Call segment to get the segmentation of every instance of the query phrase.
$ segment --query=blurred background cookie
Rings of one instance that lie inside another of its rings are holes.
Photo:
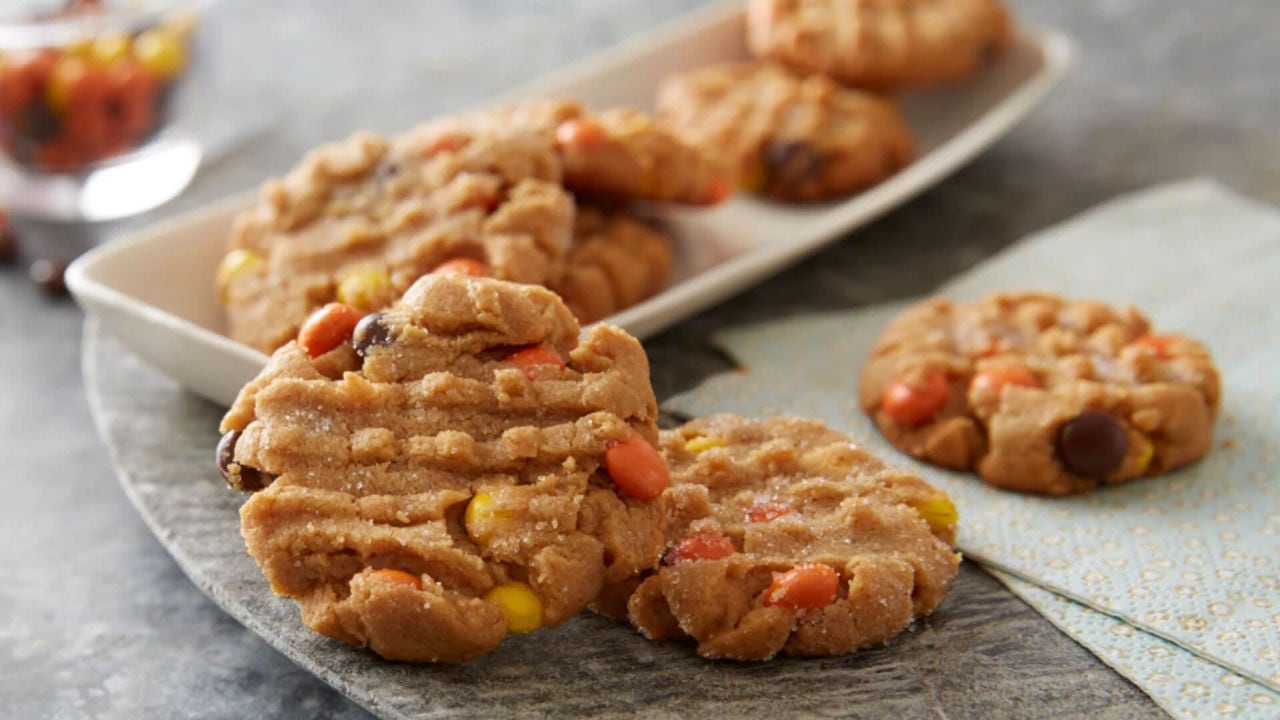
[[[561,165],[552,145],[537,133],[510,131],[502,133],[472,128],[445,136],[415,131],[389,140],[364,133],[312,151],[292,173],[264,184],[257,203],[238,217],[216,280],[232,339],[269,353],[293,337],[310,312],[335,299],[366,313],[389,306],[417,279],[448,261],[465,260],[469,271],[524,283],[545,283],[561,273],[571,234],[574,201],[561,186]]]
[[[664,288],[671,271],[672,255],[671,239],[667,235],[620,211],[580,205],[576,214],[573,244],[568,253],[564,275],[549,286],[559,295],[581,323],[586,324],[600,320],[649,298]]]
[[[837,197],[875,184],[909,163],[914,154],[912,137],[894,100],[875,94],[844,88],[824,76],[799,76],[768,63],[736,63],[713,66],[668,78],[658,90],[658,114],[663,123],[729,156],[739,169],[741,188],[785,200],[814,201]]]
[[[1001,52],[1009,43],[1013,24],[1000,0],[750,0],[748,7],[748,45],[757,57],[782,63],[798,71],[827,74],[849,85],[887,89],[956,80],[972,73]]]

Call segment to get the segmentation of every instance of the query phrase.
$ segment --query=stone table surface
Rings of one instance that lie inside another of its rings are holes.
[[[1014,0],[1023,21],[1062,29],[1077,39],[1078,67],[1041,109],[999,144],[937,188],[799,265],[646,343],[662,398],[725,366],[704,344],[709,331],[762,316],[850,306],[921,293],[1025,234],[1126,190],[1203,173],[1247,194],[1280,203],[1280,43],[1280,4],[1267,0],[1207,4],[1198,0]],[[191,584],[148,530],[121,491],[88,409],[80,370],[81,314],[70,302],[42,297],[16,263],[0,269],[0,451],[9,489],[0,520],[0,718],[288,717],[363,718],[369,714],[284,658],[217,608]],[[374,6],[329,0],[226,0],[213,6],[204,26],[201,120],[211,134],[249,125],[259,129],[209,164],[185,196],[148,217],[103,230],[109,234],[248,188],[292,163],[305,147],[359,127],[393,130],[424,116],[474,102],[680,13],[692,3],[681,0],[493,0],[383,1]],[[987,662],[962,669],[935,662],[900,674],[938,692],[950,717],[1160,717],[1159,711],[1139,691],[1058,632],[973,566],[966,564],[942,619],[971,634]],[[210,408],[134,367],[167,395],[167,405],[207,414]],[[868,716],[900,707],[888,697],[827,710]],[[107,339],[89,361],[104,370],[129,369]],[[138,444],[164,445],[164,428],[140,421]]]

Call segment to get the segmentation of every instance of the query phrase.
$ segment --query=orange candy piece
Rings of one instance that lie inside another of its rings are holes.
[[[411,585],[420,590],[424,587],[421,578],[405,571],[394,569],[379,569],[374,571],[374,574],[386,581],[406,585]]]
[[[546,370],[551,368],[564,369],[566,364],[559,354],[548,348],[541,346],[532,346],[515,351],[506,357],[506,361],[522,369],[530,380],[535,380]]]
[[[480,261],[470,258],[460,258],[462,257],[448,260],[443,262],[432,271],[433,274],[460,274],[475,277],[486,277],[488,273],[486,266]]]
[[[914,386],[901,381],[891,384],[881,399],[881,407],[891,420],[900,425],[911,426],[923,423],[934,417],[946,405],[950,390],[944,374],[938,371],[934,371],[925,376],[922,386]]]
[[[312,313],[303,324],[300,329],[297,340],[299,344],[309,357],[313,359],[330,351],[350,338],[356,326],[364,315],[351,306],[334,302],[326,305]]]
[[[800,612],[806,612],[821,609],[835,600],[839,585],[839,577],[835,570],[826,565],[815,564],[797,566],[789,571],[775,575],[774,581],[765,591],[763,602],[766,606],[777,606]]]
[[[675,563],[688,561],[711,560],[721,559],[737,552],[733,544],[727,537],[711,531],[703,531],[689,534],[673,546],[668,556],[670,562]]]
[[[728,199],[734,192],[734,185],[725,178],[717,178],[710,183],[707,187],[704,201],[708,204],[718,204]]]
[[[746,516],[749,522],[756,523],[767,522],[777,518],[794,512],[794,509],[784,504],[775,502],[762,502],[754,505],[748,510]]]
[[[565,121],[556,129],[556,140],[559,145],[572,148],[587,148],[596,147],[604,143],[608,137],[604,128],[594,121],[582,119]]]
[[[643,438],[637,434],[620,441],[611,442],[604,454],[604,466],[619,490],[628,495],[644,500],[651,500],[662,494],[668,484],[668,471],[665,463],[658,451]]]
[[[1146,349],[1160,359],[1165,360],[1170,359],[1173,355],[1170,346],[1176,341],[1180,339],[1180,336],[1173,335],[1146,334],[1134,340],[1133,344]]]
[[[998,394],[1005,386],[1010,385],[1029,387],[1039,387],[1039,382],[1035,375],[1026,367],[1019,365],[1010,365],[986,369],[977,373],[971,381],[971,388],[988,390]]]

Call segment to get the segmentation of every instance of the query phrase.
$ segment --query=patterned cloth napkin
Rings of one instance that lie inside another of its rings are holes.
[[[975,299],[997,290],[1036,289],[1136,305],[1163,331],[1183,331],[1207,343],[1223,373],[1223,404],[1213,451],[1204,461],[1163,478],[1138,481],[1067,499],[1030,496],[993,489],[969,475],[917,464],[886,443],[857,405],[857,380],[862,364],[883,326],[904,307],[903,303],[785,319],[731,330],[715,338],[747,371],[717,376],[665,404],[669,410],[693,416],[723,411],[756,416],[785,413],[821,418],[923,474],[953,495],[961,515],[960,546],[967,556],[999,571],[998,577],[1052,621],[1146,691],[1169,712],[1180,717],[1280,717],[1280,455],[1280,254],[1280,211],[1240,197],[1209,181],[1189,181],[1129,195],[1025,240],[939,288],[939,293],[958,300]]]

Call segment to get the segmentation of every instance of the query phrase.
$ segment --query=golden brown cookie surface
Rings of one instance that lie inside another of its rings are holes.
[[[462,257],[480,262],[490,276],[525,283],[546,283],[559,275],[569,242],[573,212],[572,198],[560,187],[561,164],[550,143],[536,133],[473,131],[444,139],[413,132],[390,139],[363,134],[314,150],[286,177],[266,183],[255,206],[239,215],[216,283],[227,314],[229,336],[268,354],[294,336],[309,312],[335,299],[367,312],[387,307],[418,278],[446,261]]]
[[[593,113],[572,99],[539,99],[500,106],[463,118],[428,124],[432,131],[448,133],[453,123],[516,129],[538,133],[554,145],[564,165],[564,185],[575,193],[612,200],[646,199],[696,204],[716,204],[732,193],[731,168],[719,157],[718,149],[700,144],[655,123],[649,115],[625,106]]]
[[[958,568],[959,556],[953,552],[956,512],[946,494],[911,475],[887,465],[819,422],[790,418],[758,420],[724,415],[696,420],[662,434],[662,447],[672,474],[667,496],[667,548],[662,567],[641,580],[609,586],[596,608],[615,617],[623,612],[650,639],[692,637],[703,657],[765,660],[777,653],[812,656],[843,654],[890,638],[940,603]]]
[[[913,305],[886,328],[862,373],[860,403],[890,441],[908,454],[945,467],[973,470],[993,485],[1030,492],[1061,494],[1083,492],[1098,485],[1157,475],[1200,459],[1209,451],[1219,403],[1219,374],[1205,346],[1181,335],[1157,334],[1138,310],[1038,293],[1010,293],[960,305],[936,298]]]
[[[1000,0],[751,0],[748,6],[748,45],[758,58],[779,62],[801,72],[827,74],[848,85],[886,89],[955,80],[973,73],[1010,42],[1011,21]]]
[[[507,634],[563,622],[591,602],[606,581],[616,582],[656,564],[663,547],[661,487],[667,478],[656,449],[655,403],[643,350],[634,338],[610,326],[596,326],[579,340],[579,326],[558,297],[543,288],[459,275],[428,275],[413,285],[400,302],[319,346],[293,341],[277,351],[264,372],[247,386],[223,420],[219,459],[232,486],[259,490],[242,506],[242,530],[248,548],[276,592],[300,600],[303,618],[316,631],[399,660],[457,662],[488,652]]]
[[[574,240],[565,262],[565,273],[549,287],[561,296],[580,323],[586,324],[598,321],[647,299],[664,288],[671,271],[672,253],[671,241],[666,235],[619,211],[610,211],[591,206],[580,206],[575,220]]]
[[[894,101],[875,94],[841,87],[823,75],[799,76],[768,63],[735,63],[707,67],[667,79],[659,89],[658,114],[663,123],[730,155],[738,165],[743,188],[786,200],[815,201],[840,196],[875,184],[910,162],[914,152],[910,133]]]

